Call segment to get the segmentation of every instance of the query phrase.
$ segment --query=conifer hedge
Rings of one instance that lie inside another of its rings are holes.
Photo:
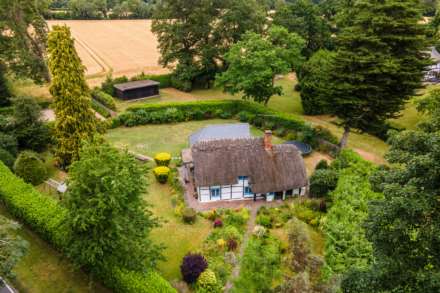
[[[65,225],[67,214],[66,208],[60,205],[58,201],[53,198],[44,195],[39,192],[31,185],[26,183],[21,179],[17,177],[0,161],[0,198],[5,204],[9,212],[14,216],[19,219],[51,244],[61,251],[65,251],[69,242],[69,232]],[[105,272],[98,276],[103,284],[117,292],[142,293],[158,292],[159,293],[173,293],[177,291],[164,279],[156,271],[150,271],[146,273],[131,271],[116,267],[106,267],[99,270]]]

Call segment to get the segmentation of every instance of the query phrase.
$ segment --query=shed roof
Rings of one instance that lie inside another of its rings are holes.
[[[272,151],[266,151],[264,147],[264,143],[262,138],[249,138],[245,139],[227,139],[212,141],[203,141],[191,146],[194,166],[194,177],[196,186],[204,186],[229,185],[236,184],[238,176],[248,176],[251,189],[253,193],[264,193],[281,191],[304,187],[308,182],[305,165],[302,157],[297,148],[293,145],[281,144],[283,145],[273,145]]]
[[[230,123],[232,124],[227,124],[211,125],[207,126],[192,134],[189,138],[190,147],[191,146],[201,141],[217,140],[222,139],[230,139],[247,138],[251,138],[250,128],[249,124],[245,123]]]
[[[120,91],[135,89],[140,88],[157,85],[160,85],[160,83],[155,81],[149,80],[140,80],[138,81],[133,81],[122,83],[116,84],[113,86],[117,89],[122,90]]]

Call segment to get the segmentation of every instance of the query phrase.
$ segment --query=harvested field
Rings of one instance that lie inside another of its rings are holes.
[[[76,48],[81,59],[87,70],[87,77],[102,77],[111,70],[115,76],[124,75],[132,76],[143,71],[148,74],[155,74],[166,73],[167,69],[163,68],[158,62],[160,54],[157,48],[157,41],[154,35],[151,31],[151,20],[52,20],[48,21],[49,27],[56,25],[66,25],[70,27],[72,34],[76,41]]]

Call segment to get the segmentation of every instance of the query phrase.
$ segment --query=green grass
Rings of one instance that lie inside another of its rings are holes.
[[[25,227],[22,226],[18,234],[29,243],[29,248],[27,253],[20,261],[14,270],[17,278],[11,283],[21,292],[43,293],[76,292],[109,292],[107,289],[89,279],[87,275],[81,271],[75,270],[72,264],[59,253],[52,248],[37,235]],[[11,218],[3,205],[0,205],[0,215]]]
[[[188,139],[189,135],[201,128],[211,124],[237,123],[237,120],[231,120],[211,119],[213,120],[194,121],[172,124],[148,125],[128,128],[122,127],[110,130],[106,133],[106,139],[118,147],[123,148],[127,148],[132,151],[146,155],[153,156],[159,152],[168,152],[175,156],[180,155],[180,151],[184,148],[188,147]],[[252,127],[250,132],[255,136],[260,136],[264,133],[262,131]],[[281,140],[277,138],[274,138],[274,143],[279,143]]]
[[[174,207],[172,206],[171,199],[173,191],[168,184],[158,184],[150,173],[149,179],[150,185],[145,200],[153,205],[152,210],[155,215],[161,218],[163,222],[161,227],[154,230],[151,235],[154,241],[158,243],[163,243],[167,248],[163,251],[166,261],[159,263],[158,270],[166,279],[172,281],[181,279],[180,270],[180,265],[183,258],[188,252],[200,249],[203,242],[210,232],[211,228],[210,222],[199,216],[193,225],[186,224],[174,214]]]

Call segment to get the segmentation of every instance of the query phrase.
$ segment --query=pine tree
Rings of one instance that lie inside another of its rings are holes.
[[[418,22],[421,18],[418,0],[361,0],[355,2],[352,13],[354,17],[352,24],[344,29],[338,37],[338,49],[330,79],[328,104],[332,114],[341,118],[344,129],[344,134],[341,140],[341,148],[346,145],[350,129],[355,128],[364,131],[376,126],[383,125],[387,119],[396,118],[410,97],[414,95],[416,90],[422,87],[422,80],[426,66],[429,65],[428,46],[426,35],[426,26]]]
[[[96,120],[91,109],[91,103],[90,92],[85,80],[84,73],[84,67],[81,62],[74,47],[74,41],[67,26],[54,26],[49,35],[48,42],[49,59],[48,63],[52,78],[50,89],[51,93],[55,99],[54,103],[55,107],[56,120],[55,127],[55,136],[57,143],[56,155],[59,165],[63,167],[67,166],[74,161],[78,159],[80,147],[83,141],[91,138],[94,134],[96,130]]]

